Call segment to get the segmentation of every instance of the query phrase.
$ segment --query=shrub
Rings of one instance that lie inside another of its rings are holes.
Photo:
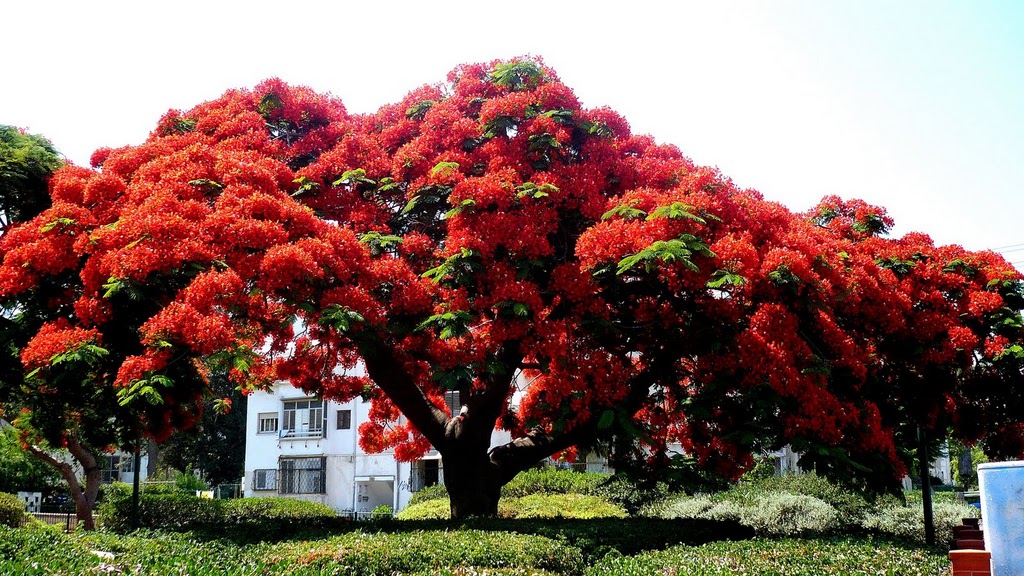
[[[560,469],[548,467],[530,469],[520,473],[502,488],[502,497],[520,497],[535,494],[583,494],[594,495],[598,493],[599,487],[612,476],[606,474],[591,472],[582,473],[566,469]]]
[[[223,512],[223,525],[227,529],[249,538],[262,538],[286,536],[307,530],[318,530],[331,526],[337,519],[337,514],[329,507],[320,503],[287,498],[243,498],[219,501]]]
[[[449,496],[446,487],[442,484],[437,484],[423,488],[413,494],[408,505],[413,505],[432,500],[439,499],[443,499],[447,500]]]
[[[892,536],[914,540],[921,543],[925,542],[925,535],[922,505],[909,505],[903,506],[884,506],[866,516],[863,522],[863,528],[869,531]],[[943,543],[951,540],[953,536],[953,527],[961,524],[964,517],[977,517],[979,511],[971,506],[957,503],[935,502],[933,506],[933,516],[937,542]]]
[[[379,505],[372,510],[370,518],[375,521],[384,521],[393,519],[394,514],[392,508],[387,505]]]
[[[499,515],[508,518],[556,518],[579,519],[608,518],[627,518],[626,512],[619,506],[599,497],[582,494],[533,494],[519,498],[502,499],[499,503]]]
[[[949,571],[945,554],[879,542],[870,538],[849,538],[798,539],[758,539],[736,542],[716,542],[697,547],[678,546],[661,551],[649,552],[631,557],[609,555],[585,572],[586,576],[639,576],[672,574],[678,576],[727,576],[739,573],[766,576],[825,574],[841,574],[851,576],[865,576],[879,574],[898,574],[906,576],[929,576]]]
[[[739,503],[731,501],[722,501],[716,503],[701,517],[711,520],[727,522],[737,522],[742,523],[742,519],[745,511],[745,506]]]
[[[747,482],[739,483],[722,496],[726,499],[751,502],[760,498],[766,493],[783,492],[795,495],[811,496],[826,503],[837,511],[837,521],[841,524],[849,526],[858,525],[861,519],[870,508],[870,503],[862,496],[848,488],[835,483],[812,472],[761,477]]]
[[[748,500],[730,499],[718,500],[706,495],[677,499],[659,508],[657,514],[664,518],[700,518],[724,521],[736,521],[753,529],[758,535],[793,536],[811,533],[824,533],[836,528],[837,511],[833,507],[819,499],[811,496],[781,492],[770,492]]]
[[[223,524],[223,514],[222,501],[200,498],[184,494],[140,494],[138,528],[176,530],[180,531],[208,529],[217,527]],[[130,492],[126,495],[117,490],[117,493],[108,492],[106,501],[98,510],[99,521],[107,529],[115,531],[124,531],[132,529],[132,500]]]
[[[600,485],[594,494],[602,496],[621,506],[630,514],[637,514],[642,509],[668,497],[668,486],[663,483],[642,483],[634,481],[624,476],[612,476]]]
[[[200,478],[189,469],[184,472],[177,472],[175,476],[175,480],[174,484],[179,492],[193,494],[197,491],[207,491],[209,487],[205,481]]]
[[[446,497],[442,499],[432,499],[409,505],[394,517],[399,520],[444,520],[450,518],[450,500]]]
[[[680,497],[661,504],[646,508],[645,515],[654,516],[669,519],[683,518],[683,519],[707,517],[706,514],[716,503],[710,496],[704,495],[699,495],[692,497]]]
[[[837,515],[835,508],[817,498],[811,496],[779,492],[767,495],[758,501],[756,505],[746,508],[740,520],[743,524],[751,527],[759,534],[779,536],[795,536],[807,533],[824,533],[835,528]]]
[[[24,508],[24,504],[20,498],[13,494],[5,493],[0,493],[0,525],[8,526],[14,528],[19,527],[22,523],[25,517]]]

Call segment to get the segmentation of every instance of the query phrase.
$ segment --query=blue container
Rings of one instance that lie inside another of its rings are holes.
[[[991,553],[993,576],[1015,576],[1024,575],[1024,461],[1012,461],[980,464],[978,468],[985,546]]]

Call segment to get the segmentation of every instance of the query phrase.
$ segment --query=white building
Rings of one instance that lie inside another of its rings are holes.
[[[358,443],[358,426],[368,420],[369,403],[358,398],[345,403],[323,400],[285,383],[278,383],[271,390],[254,392],[248,399],[244,488],[244,496],[286,496],[323,503],[342,514],[364,515],[383,505],[395,511],[405,508],[414,492],[424,487],[443,482],[443,466],[438,452],[432,451],[416,462],[397,462],[392,451],[374,454],[363,452]],[[455,413],[460,409],[457,392],[448,392],[448,403]],[[492,435],[492,444],[509,441],[508,433]]]

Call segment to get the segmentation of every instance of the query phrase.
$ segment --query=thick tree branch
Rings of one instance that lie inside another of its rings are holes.
[[[485,451],[489,446],[491,432],[507,401],[517,368],[522,359],[518,341],[504,342],[495,357],[501,369],[480,376],[484,385],[483,389],[474,393],[467,399],[465,412],[461,418],[448,422],[447,431],[449,438],[464,436],[477,440],[483,445],[478,448]]]
[[[363,347],[362,354],[369,376],[418,430],[428,439],[435,448],[442,449],[445,445],[445,426],[449,419],[448,415],[433,404],[416,384],[412,375],[406,371],[393,351],[382,345]]]
[[[544,458],[573,446],[586,443],[594,439],[598,431],[597,423],[600,417],[596,413],[590,419],[561,434],[549,434],[539,427],[532,430],[524,437],[515,439],[507,444],[493,448],[489,454],[490,461],[498,467],[505,483],[518,473],[534,465]],[[638,411],[650,393],[650,389],[663,375],[659,363],[655,363],[629,380],[629,395],[618,405],[631,414]]]
[[[40,447],[27,442],[26,447],[27,451],[34,457],[52,467],[58,471],[68,484],[73,494],[81,491],[80,484],[72,466],[69,463],[61,461],[55,458],[49,453]]]

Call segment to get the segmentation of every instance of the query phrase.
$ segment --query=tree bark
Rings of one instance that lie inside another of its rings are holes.
[[[974,472],[972,457],[972,448],[969,446],[965,446],[958,459],[958,470],[963,491],[969,491],[973,482]]]
[[[56,469],[68,484],[71,497],[75,504],[78,526],[85,530],[94,530],[96,526],[93,514],[101,478],[101,472],[95,456],[81,445],[75,438],[68,441],[68,448],[74,458],[83,468],[85,475],[85,484],[84,489],[75,472],[74,467],[69,463],[57,459],[44,449],[31,444],[27,444],[27,450],[35,457]]]
[[[504,483],[497,467],[492,464],[485,454],[451,453],[442,455],[445,477],[445,483],[450,499],[451,518],[456,521],[472,516],[496,516],[498,512],[498,505],[501,489]]]

